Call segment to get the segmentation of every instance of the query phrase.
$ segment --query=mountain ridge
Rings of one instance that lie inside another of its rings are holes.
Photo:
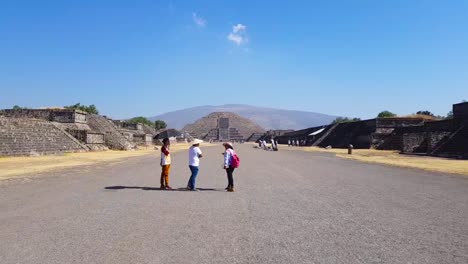
[[[227,104],[223,105],[206,105],[193,107],[169,112],[148,118],[152,121],[160,119],[165,121],[169,127],[180,129],[189,124],[193,123],[197,120],[214,112],[232,112],[246,118],[250,119],[261,126],[266,129],[299,129],[328,124],[334,120],[336,116],[313,112],[294,110],[290,110],[267,107],[262,107],[243,104]]]

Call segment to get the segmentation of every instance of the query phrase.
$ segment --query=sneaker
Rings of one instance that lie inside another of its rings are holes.
[[[172,190],[173,188],[169,186],[166,186],[165,189]]]
[[[196,191],[197,192],[201,190],[194,188],[192,189],[188,189],[191,191]]]
[[[234,192],[234,188],[232,187],[231,187],[227,189],[227,192]]]
[[[161,190],[165,190],[166,188],[166,186],[162,185],[160,187]]]

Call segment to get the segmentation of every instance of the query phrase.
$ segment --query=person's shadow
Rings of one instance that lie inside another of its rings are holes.
[[[108,186],[103,189],[108,190],[114,190],[133,189],[138,189],[148,191],[191,191],[186,188],[169,189],[165,189],[154,187],[149,187],[131,186]],[[202,191],[221,191],[220,189],[210,188],[197,188],[197,190]]]

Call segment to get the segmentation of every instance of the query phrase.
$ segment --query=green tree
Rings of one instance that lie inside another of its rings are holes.
[[[162,120],[156,120],[154,123],[155,130],[156,129],[158,130],[166,128],[167,126],[166,122]]]
[[[17,105],[14,105],[12,109],[14,110],[18,110],[25,109]]]
[[[380,112],[377,117],[380,118],[389,118],[398,116],[396,114],[386,110],[381,112]]]
[[[145,124],[151,127],[154,127],[154,123],[150,121],[150,120],[145,117],[139,116],[140,117],[135,117],[128,120],[127,121],[127,122],[132,123],[140,123]]]
[[[435,117],[435,116],[432,112],[425,110],[424,111],[420,111],[416,112],[416,114],[421,115],[425,115]]]
[[[343,123],[350,122],[361,121],[361,119],[359,118],[355,118],[341,117],[337,117],[333,122],[332,120],[332,124]]]
[[[64,106],[65,109],[76,110],[78,110],[86,112],[92,114],[99,114],[99,112],[95,105],[93,104],[88,106],[84,105],[82,105],[79,103],[76,104],[68,106]]]
[[[94,104],[92,104],[88,106],[86,112],[93,114],[99,114],[99,112],[97,108]]]
[[[452,110],[448,112],[446,117],[444,118],[447,119],[452,119],[453,117],[453,111]]]

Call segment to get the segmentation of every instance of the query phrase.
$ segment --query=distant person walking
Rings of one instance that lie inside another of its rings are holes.
[[[161,149],[161,160],[160,164],[162,168],[161,175],[160,184],[160,188],[163,189],[172,189],[169,184],[169,176],[171,165],[170,145],[170,141],[168,138],[164,138],[163,141],[163,145]]]
[[[233,148],[233,144],[229,142],[223,143],[223,145],[225,147],[224,158],[224,169],[226,170],[228,181],[228,185],[226,189],[226,191],[230,192],[234,192],[234,184],[233,173],[235,169],[239,166],[239,159]]]
[[[192,146],[189,149],[189,166],[191,173],[191,174],[190,178],[188,182],[187,189],[192,191],[196,191],[197,189],[195,188],[196,184],[196,179],[199,172],[199,159],[202,158],[202,152],[200,148],[199,149],[200,144],[204,141],[197,139],[196,139],[192,142]]]
[[[292,140],[288,139],[288,147],[292,146],[291,145],[291,141]]]

